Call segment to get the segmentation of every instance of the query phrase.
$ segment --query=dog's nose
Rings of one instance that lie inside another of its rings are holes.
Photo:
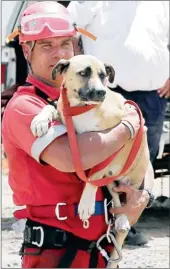
[[[104,90],[97,90],[94,88],[89,90],[87,95],[89,96],[87,96],[89,100],[98,101],[102,101],[106,93]]]
[[[99,90],[95,91],[95,93],[96,94],[98,98],[103,98],[105,96],[106,92],[107,91],[102,90]]]
[[[85,101],[93,101],[102,102],[104,99],[106,92],[106,91],[102,89],[102,90],[97,89],[93,88],[87,90],[86,88],[81,88],[78,93],[80,98]]]

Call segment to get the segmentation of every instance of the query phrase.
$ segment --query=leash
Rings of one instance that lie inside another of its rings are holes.
[[[142,114],[137,104],[134,102],[130,100],[126,101],[125,104],[129,104],[134,106],[136,109],[139,115],[140,121],[140,127],[136,136],[132,147],[126,162],[123,167],[120,173],[117,175],[100,179],[95,179],[97,180],[90,181],[89,178],[90,177],[97,172],[104,169],[118,154],[124,147],[125,146],[122,147],[116,152],[101,163],[92,168],[89,173],[87,177],[83,169],[81,159],[80,153],[78,147],[76,135],[75,130],[73,123],[72,117],[86,112],[96,107],[96,105],[88,105],[77,107],[71,107],[67,97],[67,89],[63,86],[61,89],[62,100],[63,108],[63,114],[65,118],[66,125],[68,132],[69,143],[71,150],[72,157],[74,166],[77,174],[80,179],[93,185],[98,186],[98,187],[107,185],[116,180],[128,170],[134,161],[139,151],[142,140],[143,135],[144,125]]]

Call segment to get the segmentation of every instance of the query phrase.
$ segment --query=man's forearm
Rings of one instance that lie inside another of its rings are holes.
[[[119,124],[116,128],[101,132],[97,133],[98,132],[93,132],[77,135],[77,139],[81,158],[84,171],[85,170],[91,168],[100,163],[122,147],[126,143],[130,137],[130,133],[127,127],[123,124]],[[54,167],[59,170],[63,172],[75,172],[75,170],[73,162],[67,135],[63,135],[51,143],[42,153],[40,159]]]

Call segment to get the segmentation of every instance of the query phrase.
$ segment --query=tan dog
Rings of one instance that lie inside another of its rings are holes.
[[[79,134],[91,131],[102,131],[117,126],[121,121],[126,112],[127,106],[124,106],[125,99],[119,94],[111,91],[105,85],[107,75],[110,82],[113,82],[114,78],[114,70],[111,66],[105,65],[100,61],[94,57],[86,55],[80,55],[74,57],[69,60],[60,60],[53,70],[53,80],[57,74],[57,73],[62,74],[64,79],[63,81],[64,85],[67,89],[67,96],[71,106],[82,106],[85,104],[96,104],[97,106],[91,110],[80,115],[73,117],[74,126],[77,133]],[[151,169],[149,158],[149,152],[147,142],[146,133],[144,133],[141,147],[135,161],[127,172],[119,180],[121,183],[130,184],[136,188],[139,188],[148,169]],[[87,182],[85,188],[82,194],[78,209],[80,218],[83,222],[87,221],[94,212],[97,187]],[[122,150],[108,167],[92,176],[89,180],[94,180],[108,176],[115,175],[119,173],[125,163],[133,143],[133,139],[128,141]],[[39,125],[44,131],[44,135],[48,130],[48,121],[55,113],[55,109],[49,105],[47,105],[40,114],[36,116],[31,125],[31,128],[34,135],[38,135],[37,130]],[[123,215],[117,215],[115,223],[115,228],[117,232],[116,239],[120,249],[128,232],[130,225],[127,216]],[[113,183],[108,186],[109,191],[113,198],[114,206],[117,207],[121,207],[121,205],[118,193],[113,192]],[[65,120],[62,111],[62,101],[60,96],[57,107],[62,122],[65,124]],[[111,255],[112,260],[119,258],[115,249]],[[117,263],[109,263],[108,268],[117,268]],[[46,127],[43,128],[44,119],[47,122]]]

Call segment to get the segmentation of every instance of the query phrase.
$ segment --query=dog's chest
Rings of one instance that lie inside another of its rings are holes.
[[[94,110],[90,110],[90,111],[84,113],[80,115],[76,116],[73,117],[73,121],[75,129],[78,134],[81,134],[86,132],[95,131],[101,131],[100,120],[96,115]]]

